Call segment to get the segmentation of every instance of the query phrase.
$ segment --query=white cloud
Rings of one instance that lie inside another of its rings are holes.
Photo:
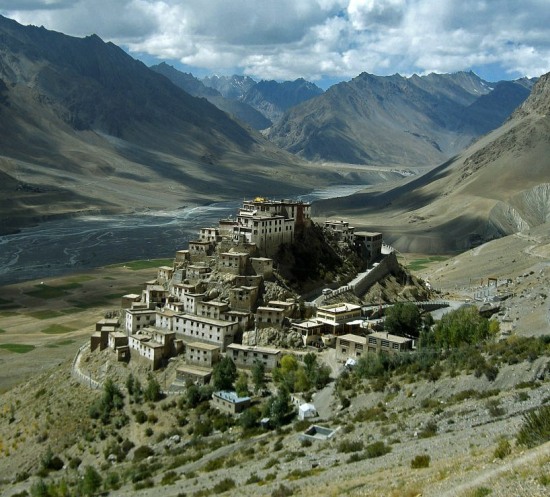
[[[299,77],[314,80],[325,77],[347,79],[365,71],[377,74],[444,72],[486,67],[501,74],[534,76],[550,70],[550,40],[548,36],[550,17],[547,0],[351,0],[175,0],[0,0],[0,12],[25,24],[31,23],[78,36],[96,33],[104,39],[128,47],[131,53],[145,53],[162,59],[179,60],[185,64],[214,72],[239,71],[260,79],[293,79]]]

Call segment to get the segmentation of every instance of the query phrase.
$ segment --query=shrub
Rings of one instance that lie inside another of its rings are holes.
[[[236,483],[233,479],[229,478],[224,478],[224,479],[218,482],[213,488],[213,492],[217,494],[225,492],[230,490],[236,487]]]
[[[215,458],[217,459],[212,459],[207,462],[204,468],[205,471],[209,472],[217,470],[222,468],[224,464],[224,459],[222,458]]]
[[[494,452],[494,457],[501,459],[503,459],[511,453],[511,446],[508,440],[502,437],[499,441],[497,446]]]
[[[378,441],[366,446],[365,453],[366,458],[373,458],[380,457],[390,452],[391,452],[391,447],[385,445],[383,441]]]
[[[493,417],[498,417],[504,415],[506,411],[499,404],[499,400],[497,399],[488,400],[486,406],[488,410],[490,415]]]
[[[437,424],[433,421],[429,421],[422,430],[418,433],[418,437],[421,438],[429,438],[434,436],[437,434],[438,428]]]
[[[135,419],[137,423],[142,424],[146,422],[147,420],[147,416],[145,412],[141,410],[140,410],[135,413]]]
[[[472,497],[485,497],[491,494],[492,490],[486,487],[478,487],[471,493]]]
[[[530,448],[540,445],[550,440],[550,405],[546,405],[536,410],[530,411],[524,415],[524,421],[518,433],[517,438],[518,444],[526,446]]]
[[[163,476],[161,480],[161,485],[171,485],[177,481],[180,477],[175,471],[167,471]]]
[[[346,463],[352,463],[362,461],[365,457],[364,455],[357,452],[355,452],[351,454],[351,456],[347,459]]]
[[[152,478],[148,478],[146,479],[141,481],[134,484],[134,490],[139,490],[147,488],[151,488],[155,485],[153,480]]]
[[[261,480],[261,479],[256,473],[252,473],[245,483],[248,485],[249,484],[259,483]]]
[[[146,445],[144,445],[137,448],[134,453],[133,459],[136,463],[137,462],[141,461],[151,456],[155,453],[153,449]]]
[[[410,465],[412,469],[416,469],[425,468],[429,467],[431,459],[429,455],[425,454],[421,455],[418,455],[413,458]]]
[[[339,443],[338,448],[338,452],[347,453],[354,452],[358,452],[362,450],[363,450],[363,442],[360,440],[343,440]]]
[[[271,497],[289,497],[293,495],[293,489],[282,484],[280,484],[278,488],[274,489],[271,494]]]
[[[114,472],[111,472],[106,475],[104,482],[104,487],[107,489],[117,490],[120,488],[121,484],[120,477],[118,473]]]

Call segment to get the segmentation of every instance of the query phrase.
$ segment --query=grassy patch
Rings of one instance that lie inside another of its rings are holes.
[[[115,293],[111,294],[107,294],[103,297],[107,300],[110,300],[119,299],[123,296],[119,293]],[[141,293],[140,291],[139,293]]]
[[[76,276],[68,278],[67,281],[68,281],[72,283],[81,283],[83,282],[92,281],[96,279],[94,276],[88,275],[78,275],[80,276]]]
[[[79,282],[71,282],[66,284],[57,286],[52,286],[44,284],[35,285],[36,290],[31,290],[25,293],[30,296],[43,299],[50,299],[61,298],[71,293],[69,292],[82,286]]]
[[[0,298],[0,308],[4,310],[19,308],[21,307],[21,305],[14,302],[13,299],[6,299]]]
[[[67,301],[81,311],[88,309],[104,306],[110,303],[102,298],[100,299],[85,301],[71,300]]]
[[[79,313],[84,311],[86,309],[75,307],[70,307],[72,308],[68,308],[61,310],[62,314],[67,315]]]
[[[448,257],[442,256],[431,256],[429,257],[416,259],[408,263],[406,267],[412,271],[417,271],[425,269],[431,264],[435,262],[440,262],[448,259]]]
[[[140,260],[127,262],[125,263],[108,266],[106,267],[121,268],[126,268],[134,271],[138,270],[156,268],[163,265],[172,266],[173,259],[154,259],[150,260]]]
[[[49,309],[45,309],[47,310],[42,310],[31,312],[30,315],[31,316],[37,319],[42,319],[40,320],[55,318],[60,316],[64,314],[61,312]]]
[[[7,343],[9,344],[0,344],[0,348],[11,352],[18,353],[26,353],[31,351],[36,347],[32,345],[22,344],[13,344]]]
[[[46,328],[42,329],[41,332],[47,334],[61,334],[68,333],[74,331],[74,329],[63,325],[56,324],[52,324]]]
[[[7,330],[1,329],[0,330],[0,334],[7,332],[5,331]]]
[[[18,312],[12,311],[0,311],[0,317],[9,317],[18,316],[19,314]]]
[[[67,340],[62,340],[52,343],[45,345],[48,348],[56,348],[67,345],[73,344],[76,341],[71,339],[65,339]]]

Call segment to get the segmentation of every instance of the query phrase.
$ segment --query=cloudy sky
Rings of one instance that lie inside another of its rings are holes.
[[[364,71],[379,75],[399,73],[403,75],[472,70],[489,81],[537,76],[550,71],[550,0],[0,0],[0,13],[23,24],[32,24],[76,36],[96,34],[106,41],[112,41],[149,65],[163,60],[198,76],[210,74],[245,74],[257,79],[292,80],[302,76],[325,87],[331,83],[352,78]]]

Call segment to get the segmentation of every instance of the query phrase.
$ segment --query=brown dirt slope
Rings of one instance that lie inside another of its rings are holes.
[[[482,242],[544,223],[550,219],[549,187],[550,179],[550,119],[546,111],[550,102],[550,74],[546,74],[535,86],[533,94],[503,126],[483,137],[453,159],[433,169],[422,177],[413,179],[402,185],[381,193],[375,191],[358,194],[345,199],[329,200],[316,207],[316,216],[344,216],[352,221],[356,226],[374,228],[383,232],[388,240],[403,252],[436,253],[465,250]]]

